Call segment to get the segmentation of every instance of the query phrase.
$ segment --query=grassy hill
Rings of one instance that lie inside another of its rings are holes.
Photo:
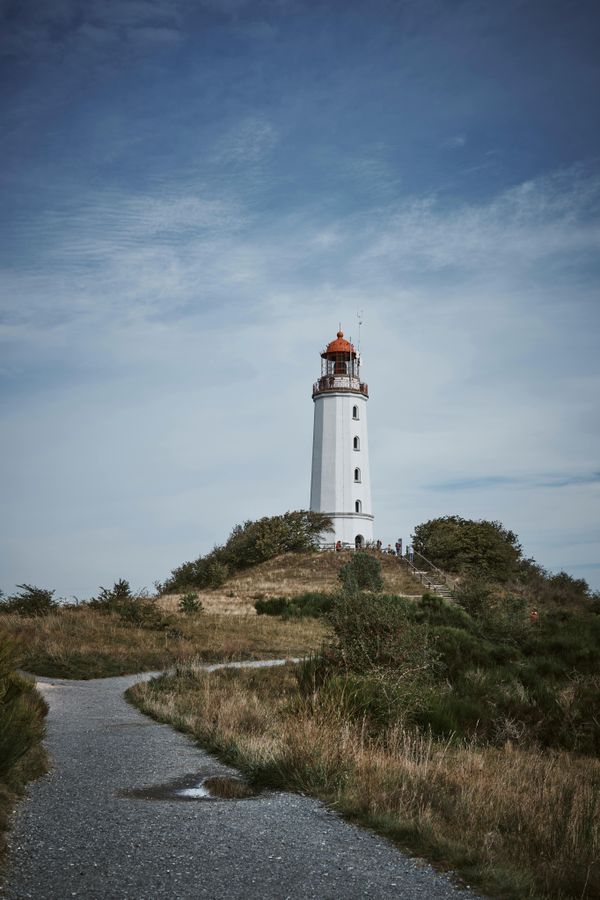
[[[254,614],[254,602],[258,599],[277,597],[293,597],[309,591],[331,593],[339,589],[338,571],[353,557],[352,551],[324,552],[285,553],[236,574],[229,578],[223,586],[215,589],[207,589],[196,591],[206,612],[239,615]],[[423,586],[407,573],[395,557],[382,553],[377,556],[381,563],[385,592],[407,596],[422,596]],[[159,601],[162,608],[169,611],[176,609],[181,594],[165,594]]]

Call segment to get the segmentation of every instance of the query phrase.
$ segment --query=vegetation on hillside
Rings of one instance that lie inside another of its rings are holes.
[[[285,616],[324,616],[333,628],[334,640],[309,666],[308,681],[326,691],[352,716],[376,729],[401,722],[403,726],[418,727],[439,738],[454,740],[466,738],[502,746],[504,741],[600,755],[600,610],[589,601],[576,610],[561,606],[556,596],[553,604],[532,617],[527,597],[472,577],[463,579],[450,602],[430,593],[417,600],[382,593],[381,565],[374,555],[359,551],[339,572],[341,590],[337,596],[308,594],[291,600],[280,597],[256,602],[257,612]]]
[[[331,519],[321,513],[299,510],[272,517],[266,517],[235,526],[225,544],[214,548],[209,554],[183,564],[173,570],[162,587],[163,592],[186,590],[190,588],[218,588],[233,574],[285,553],[302,553],[315,549],[319,534],[332,530]]]
[[[253,614],[256,601],[282,597],[292,600],[301,594],[310,593],[334,594],[340,589],[339,572],[355,555],[354,551],[346,550],[338,552],[329,551],[319,552],[310,551],[302,553],[294,552],[284,553],[264,562],[240,571],[229,578],[221,588],[185,589],[197,593],[206,612],[234,614]],[[397,557],[373,551],[381,565],[385,589],[389,593],[412,596],[420,596],[424,589],[419,581],[412,576],[409,566],[399,564]],[[176,610],[181,596],[180,592],[159,597],[159,605],[168,611]]]
[[[311,663],[305,677],[312,688],[313,680],[355,718],[376,730],[394,725],[417,727],[438,738],[454,741],[465,738],[488,745],[502,746],[508,739],[514,745],[571,750],[592,755],[600,755],[600,616],[590,612],[577,615],[547,614],[532,624],[526,604],[518,597],[469,612],[462,607],[429,594],[416,603],[387,595],[340,595],[330,613],[335,639],[322,655]]]
[[[288,672],[206,674],[194,666],[133,689],[130,696],[142,709],[191,733],[243,770],[254,782],[310,792],[421,853],[460,870],[468,879],[503,898],[590,898],[600,896],[600,610],[586,584],[563,574],[553,577],[523,557],[516,536],[497,523],[483,523],[490,556],[488,565],[476,565],[477,528],[465,529],[465,545],[454,536],[454,557],[446,547],[445,564],[461,574],[452,601],[428,594],[413,600],[383,593],[376,555],[356,553],[341,570],[339,593],[328,596],[325,614],[333,633],[319,652]],[[292,613],[289,598],[264,599],[262,612],[302,615],[303,605],[323,615],[323,600],[293,598],[298,610]],[[531,596],[546,598],[536,617],[531,615]]]
[[[212,662],[273,657],[298,656],[318,649],[326,632],[324,624],[313,619],[293,621],[253,616],[224,616],[207,613],[175,613],[168,616],[169,627],[152,628],[146,624],[123,620],[118,612],[103,612],[84,604],[78,606],[62,607],[52,614],[42,617],[24,617],[14,614],[2,616],[1,624],[5,632],[22,640],[22,668],[40,676],[83,679],[106,677],[163,669],[197,661]]]
[[[22,794],[25,783],[46,771],[46,756],[41,743],[44,732],[44,720],[47,709],[44,701],[32,683],[17,673],[16,669],[22,664],[23,647],[2,627],[0,631],[0,864],[3,859],[5,851],[4,835],[8,827],[8,819],[16,798]]]
[[[532,606],[544,605],[559,608],[600,608],[600,594],[591,592],[585,579],[577,579],[562,571],[556,574],[550,573],[531,558],[525,558],[517,536],[498,522],[494,521],[464,519],[458,516],[446,516],[430,520],[416,527],[413,536],[414,551],[445,571],[458,575],[464,591],[470,591],[472,595],[479,593],[484,597],[497,593],[502,588],[527,598]]]

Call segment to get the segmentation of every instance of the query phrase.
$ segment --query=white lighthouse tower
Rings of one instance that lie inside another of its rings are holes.
[[[343,332],[339,331],[336,337],[321,354],[321,377],[313,386],[314,420],[310,510],[324,513],[332,518],[334,529],[333,539],[330,532],[322,540],[338,542],[358,548],[373,540],[373,524],[368,449],[367,416],[368,386],[360,381],[360,357],[352,344],[344,338]]]

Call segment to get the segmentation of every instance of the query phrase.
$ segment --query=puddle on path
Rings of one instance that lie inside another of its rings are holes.
[[[146,788],[119,791],[119,796],[131,799],[188,801],[245,800],[258,797],[258,792],[240,778],[229,776],[207,776],[203,777],[195,773],[175,780],[166,784],[153,786]]]

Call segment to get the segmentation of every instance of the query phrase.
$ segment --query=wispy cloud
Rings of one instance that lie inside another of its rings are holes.
[[[388,260],[396,269],[434,268],[473,271],[505,270],[509,267],[522,269],[526,265],[546,259],[567,256],[578,252],[597,253],[600,248],[600,178],[578,167],[522,183],[505,191],[490,202],[448,206],[434,196],[408,201],[385,215],[386,226],[365,249],[362,259]]]
[[[443,142],[442,146],[444,149],[455,150],[463,148],[466,145],[467,141],[466,135],[462,134],[458,134],[448,138]]]
[[[518,477],[510,476],[492,476],[468,477],[460,479],[454,479],[433,483],[426,486],[428,490],[440,491],[461,492],[467,490],[518,488],[536,488],[559,488],[600,483],[600,472],[579,474],[529,474]]]
[[[271,151],[278,141],[277,129],[264,117],[248,117],[233,127],[217,143],[212,154],[212,161],[217,164],[240,163],[255,163]]]

